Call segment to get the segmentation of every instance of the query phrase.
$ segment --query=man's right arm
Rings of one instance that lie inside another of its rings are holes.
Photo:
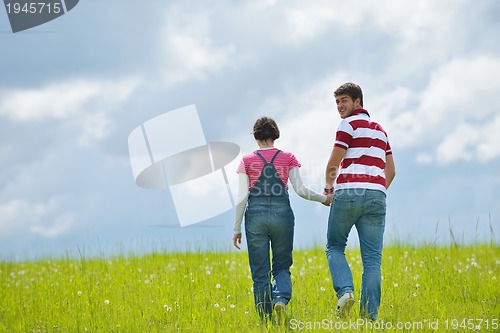
[[[386,179],[386,189],[388,189],[394,178],[396,174],[395,166],[393,156],[392,154],[388,154],[390,155],[386,155],[386,165],[384,171]]]

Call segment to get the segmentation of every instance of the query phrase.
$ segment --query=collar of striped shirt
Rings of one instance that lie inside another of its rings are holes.
[[[363,113],[369,116],[370,116],[367,110],[363,109],[358,109],[354,111],[351,116],[359,115],[359,114]]]

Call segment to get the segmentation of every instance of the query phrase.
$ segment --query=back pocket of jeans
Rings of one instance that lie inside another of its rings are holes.
[[[380,221],[380,224],[384,224],[385,222],[386,208],[386,204],[384,200],[376,199],[372,199],[367,206],[367,211],[366,213],[372,216],[377,217],[376,221]]]

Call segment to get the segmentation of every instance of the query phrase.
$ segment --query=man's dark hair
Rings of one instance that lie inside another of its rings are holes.
[[[279,128],[274,120],[268,117],[263,116],[263,117],[258,118],[253,127],[253,134],[255,139],[264,141],[269,139],[274,140],[279,139],[280,133]]]
[[[351,98],[354,102],[357,98],[360,98],[360,104],[362,108],[363,106],[363,95],[361,87],[359,85],[352,83],[345,83],[335,90],[334,95],[336,97],[345,94],[351,97]]]

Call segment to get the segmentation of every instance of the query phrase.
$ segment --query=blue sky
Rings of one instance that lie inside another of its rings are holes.
[[[0,9],[0,42],[3,50],[0,65],[0,194],[0,259],[71,255],[84,251],[89,254],[143,253],[152,250],[231,249],[233,214],[232,210],[193,227],[180,228],[169,190],[146,190],[135,185],[128,154],[127,139],[132,130],[152,117],[195,103],[207,141],[234,142],[246,153],[257,147],[249,133],[255,119],[264,114],[275,118],[283,134],[275,146],[294,152],[301,163],[303,179],[313,188],[322,189],[324,171],[339,120],[331,92],[343,82],[352,81],[363,86],[365,107],[389,132],[398,174],[388,193],[386,241],[450,243],[452,233],[459,242],[500,240],[500,46],[498,42],[500,5],[497,1],[445,0],[425,0],[411,3],[394,0],[376,1],[302,1],[128,2],[111,0],[102,2],[81,1],[70,13],[38,27],[13,35],[5,11]],[[292,195],[292,204],[296,217],[296,248],[325,244],[327,208]],[[349,242],[356,245],[355,234]]]

